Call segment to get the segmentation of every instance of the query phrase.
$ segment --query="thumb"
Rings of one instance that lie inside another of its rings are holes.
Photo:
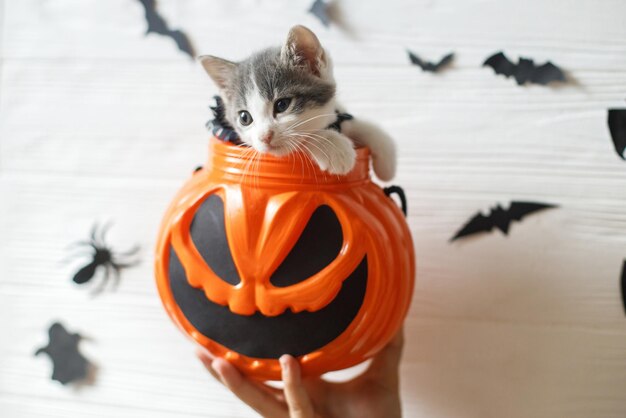
[[[404,344],[404,333],[402,327],[393,338],[372,360],[372,362],[365,375],[369,378],[374,378],[389,383],[398,383],[399,368]]]
[[[291,356],[287,355],[283,355],[280,359],[284,389],[285,398],[288,406],[289,412],[291,418],[314,418],[314,411],[308,394],[304,388],[301,378],[301,371],[298,362]]]

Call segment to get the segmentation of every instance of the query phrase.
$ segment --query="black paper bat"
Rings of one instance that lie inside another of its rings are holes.
[[[419,57],[415,54],[409,50],[407,50],[408,55],[410,60],[412,64],[419,66],[423,71],[428,72],[437,72],[441,69],[450,64],[454,57],[454,53],[450,53],[445,56],[437,63],[433,63],[428,61],[424,61]]]
[[[540,66],[536,66],[532,59],[524,58],[520,57],[519,61],[516,65],[508,59],[501,50],[488,58],[483,62],[483,66],[489,66],[493,68],[496,74],[504,74],[507,78],[513,76],[519,85],[523,85],[527,82],[546,85],[554,81],[566,82],[566,78],[562,70],[549,61]]]
[[[624,260],[622,268],[621,277],[621,293],[623,305],[625,313],[626,313],[626,260]]]
[[[626,109],[610,109],[608,113],[608,123],[614,145],[616,151],[621,158],[626,160]]]
[[[58,381],[64,385],[70,383],[82,381],[87,378],[91,363],[79,352],[78,345],[82,337],[78,334],[71,334],[58,322],[51,325],[48,331],[49,337],[49,342],[47,346],[38,349],[34,354],[37,355],[44,353],[48,355],[53,363],[53,371],[51,379]]]
[[[329,5],[326,1],[322,0],[315,0],[311,7],[308,11],[318,18],[325,27],[329,27],[330,23],[330,18],[328,14],[328,9]]]
[[[145,9],[145,16],[148,26],[146,34],[153,32],[164,36],[171,37],[176,42],[178,49],[188,54],[191,58],[195,58],[195,51],[190,41],[185,33],[179,30],[170,30],[164,19],[156,10],[156,0],[139,0]]]
[[[483,232],[488,232],[495,228],[499,229],[507,236],[510,225],[513,221],[520,221],[528,215],[541,210],[557,207],[555,205],[542,203],[513,201],[510,205],[509,209],[505,210],[498,204],[495,208],[491,209],[490,213],[486,216],[479,212],[474,216],[451,238],[451,242],[463,237]]]

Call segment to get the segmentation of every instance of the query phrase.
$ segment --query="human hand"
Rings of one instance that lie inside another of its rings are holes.
[[[300,367],[296,359],[288,355],[283,355],[280,359],[284,389],[277,389],[260,382],[253,381],[242,375],[234,366],[224,359],[212,358],[205,352],[198,352],[198,356],[210,373],[244,402],[265,418],[381,418],[401,418],[401,409],[399,391],[399,375],[398,371],[403,345],[403,334],[401,330],[388,345],[375,356],[367,370],[362,374],[350,381],[339,383],[328,382],[318,377],[301,378]]]

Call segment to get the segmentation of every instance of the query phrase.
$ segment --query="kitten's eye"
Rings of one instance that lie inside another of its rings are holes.
[[[252,117],[248,111],[240,111],[239,114],[239,121],[243,126],[247,126],[251,124],[253,120]]]
[[[288,109],[291,102],[291,98],[281,98],[283,99],[278,99],[274,104],[274,112],[275,114],[284,112]]]

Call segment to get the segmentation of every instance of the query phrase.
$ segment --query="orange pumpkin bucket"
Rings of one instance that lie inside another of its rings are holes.
[[[304,375],[317,375],[355,365],[374,355],[389,341],[400,327],[409,307],[414,283],[415,265],[412,239],[402,211],[369,177],[369,150],[358,148],[356,167],[345,176],[330,175],[311,163],[304,154],[276,157],[212,138],[208,164],[196,172],[175,197],[162,222],[156,250],[156,280],[160,296],[169,315],[182,331],[215,356],[226,358],[251,377],[266,380],[280,380],[279,356],[288,353],[298,358]]]

